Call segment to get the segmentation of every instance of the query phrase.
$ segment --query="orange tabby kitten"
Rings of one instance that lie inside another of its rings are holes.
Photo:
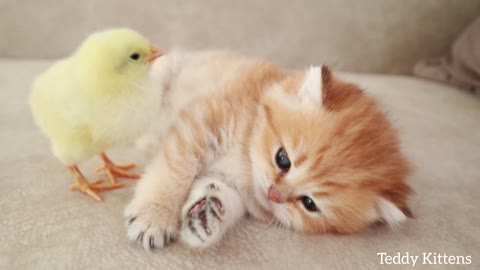
[[[174,54],[159,59],[152,70],[160,77],[164,90],[162,120],[151,142],[161,142],[161,148],[138,184],[134,198],[125,210],[129,239],[140,241],[145,248],[162,247],[177,236],[191,247],[206,247],[218,241],[227,229],[248,213],[254,217],[266,221],[276,219],[289,228],[308,233],[352,233],[361,231],[370,224],[380,222],[395,225],[411,215],[406,203],[410,189],[405,180],[408,170],[407,162],[400,152],[396,133],[375,101],[356,86],[339,80],[325,67],[312,67],[304,73],[290,72],[270,63],[246,58],[229,53],[207,52],[208,53]]]

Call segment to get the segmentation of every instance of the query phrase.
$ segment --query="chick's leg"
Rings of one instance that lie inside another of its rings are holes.
[[[70,190],[78,190],[86,194],[91,197],[97,201],[102,201],[101,197],[95,192],[97,192],[114,189],[123,187],[123,184],[117,183],[106,185],[105,184],[101,185],[103,181],[102,179],[98,179],[94,181],[90,182],[85,178],[76,165],[72,165],[67,168],[72,173],[77,183],[70,185]]]
[[[104,170],[107,174],[111,184],[115,184],[116,182],[115,176],[116,177],[120,177],[134,179],[138,179],[140,176],[137,174],[131,173],[126,170],[128,170],[134,168],[137,164],[133,163],[125,165],[117,165],[112,162],[103,151],[100,155],[101,158],[104,163],[104,165],[96,170],[96,174]]]

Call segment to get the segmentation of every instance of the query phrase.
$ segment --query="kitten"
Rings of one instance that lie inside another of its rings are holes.
[[[304,73],[290,72],[270,63],[223,52],[206,52],[162,57],[153,68],[153,72],[160,77],[164,88],[163,113],[154,136],[144,142],[159,142],[160,148],[146,144],[157,153],[139,183],[133,199],[125,210],[129,238],[141,242],[145,248],[162,247],[176,237],[193,247],[207,247],[219,241],[226,230],[238,222],[246,213],[265,222],[275,219],[287,227],[306,233],[353,233],[361,231],[370,224],[379,222],[396,225],[411,215],[406,203],[410,190],[405,181],[408,171],[408,163],[400,152],[396,133],[375,101],[356,86],[339,80],[325,67],[312,67]]]

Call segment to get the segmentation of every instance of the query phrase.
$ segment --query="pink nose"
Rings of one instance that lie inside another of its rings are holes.
[[[280,192],[273,186],[273,185],[269,187],[268,194],[267,196],[268,200],[272,201],[276,203],[280,203],[281,201],[281,197],[282,197]]]

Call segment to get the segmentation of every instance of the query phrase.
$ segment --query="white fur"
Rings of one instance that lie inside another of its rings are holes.
[[[180,234],[180,240],[193,248],[204,248],[212,245],[218,242],[229,228],[238,222],[238,220],[244,216],[246,210],[239,193],[234,189],[228,186],[220,180],[220,177],[212,176],[207,176],[196,180],[192,187],[188,198],[182,210],[183,225]],[[207,225],[211,234],[206,234],[204,229],[198,220],[189,220],[188,212],[194,204],[204,197],[218,197],[223,204],[224,214],[220,216],[220,221],[207,211]],[[189,221],[193,222],[196,232],[192,231],[188,224]],[[209,186],[213,184],[215,188]]]
[[[322,85],[321,68],[317,66],[312,66],[307,70],[304,81],[300,89],[299,93],[299,97],[302,103],[308,102],[312,102],[315,104],[322,104]]]
[[[378,216],[391,226],[394,227],[405,221],[407,217],[405,215],[396,205],[382,197],[380,197],[377,201],[377,210]]]
[[[140,240],[144,248],[150,250],[150,245],[149,241],[152,236],[156,247],[162,247],[167,244],[164,240],[173,238],[178,225],[174,214],[166,209],[160,207],[159,195],[163,196],[157,192],[161,190],[165,193],[173,192],[177,187],[173,185],[169,182],[167,177],[159,177],[157,171],[167,171],[165,164],[164,155],[159,155],[150,165],[142,177],[141,181],[137,184],[134,198],[127,206],[124,213],[128,223],[133,223],[128,228],[127,233],[127,237],[132,241]],[[135,222],[129,222],[133,217]]]

